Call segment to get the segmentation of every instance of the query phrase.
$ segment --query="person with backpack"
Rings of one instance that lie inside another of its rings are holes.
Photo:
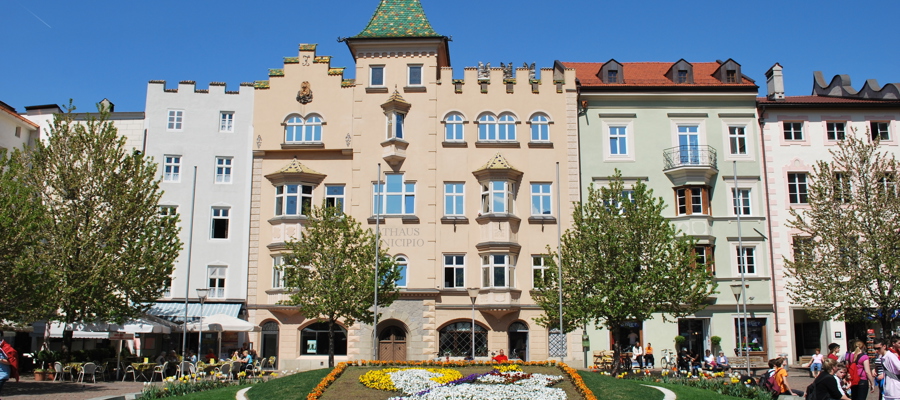
[[[900,336],[894,335],[887,341],[890,342],[890,348],[885,347],[881,350],[884,351],[883,357],[884,379],[884,400],[896,400],[900,399],[900,376],[900,357],[897,356],[900,351]]]
[[[873,346],[876,358],[874,359],[872,369],[872,375],[875,378],[873,382],[878,388],[879,392],[878,400],[883,400],[884,385],[886,377],[884,371],[884,356],[887,350],[889,340],[886,338],[879,338],[874,341]]]
[[[791,389],[787,380],[788,374],[787,370],[783,368],[783,366],[785,359],[781,357],[774,359],[775,370],[773,374],[778,390],[778,395],[784,394],[791,395],[803,396],[803,392],[798,390]],[[776,394],[775,398],[777,398]]]
[[[866,353],[865,348],[865,344],[858,340],[853,343],[852,348],[854,349],[852,353],[848,352],[845,359],[848,369],[848,374],[850,382],[851,400],[866,400],[869,392],[874,392],[874,386],[869,383],[874,381],[870,367],[869,358]]]
[[[805,400],[850,400],[843,391],[840,385],[840,378],[836,376],[839,372],[844,370],[838,368],[838,363],[832,359],[823,360],[823,372],[818,375],[814,381],[807,387]]]

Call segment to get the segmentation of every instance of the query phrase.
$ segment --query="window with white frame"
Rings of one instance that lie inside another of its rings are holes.
[[[272,288],[284,288],[283,260],[283,256],[279,255],[273,257],[272,283]]]
[[[317,115],[310,115],[305,118],[298,116],[291,116],[285,123],[285,143],[318,143],[322,141],[322,127],[323,123],[322,118]]]
[[[384,76],[384,72],[385,66],[383,65],[373,65],[369,67],[370,76],[370,86],[374,87],[378,87],[385,86]]]
[[[478,120],[478,130],[479,134],[478,141],[493,141],[497,140],[497,134],[498,126],[496,117],[490,114],[485,114],[480,116]]]
[[[179,131],[183,130],[183,126],[184,110],[168,110],[167,125],[167,130],[172,131]]]
[[[551,183],[531,183],[531,215],[552,215],[551,192]]]
[[[609,137],[610,155],[628,155],[627,132],[627,126],[609,126]]]
[[[537,289],[541,289],[547,287],[546,277],[547,263],[547,255],[532,255],[532,278],[533,276],[532,288]]]
[[[751,190],[746,188],[732,188],[733,210],[734,215],[748,216],[752,215],[751,210],[750,194]]]
[[[890,140],[889,123],[887,122],[883,122],[871,121],[870,126],[871,136],[874,141],[876,139],[884,141]]]
[[[275,216],[293,216],[308,215],[312,207],[312,200],[313,186],[309,185],[295,184],[276,185],[275,212]]]
[[[404,138],[404,128],[405,114],[401,112],[397,111],[392,111],[387,114],[386,118],[387,138],[389,139],[393,138],[402,139]]]
[[[708,187],[704,186],[692,186],[688,187],[675,188],[676,194],[677,211],[678,215],[693,215],[697,214],[704,215],[709,215]]]
[[[459,216],[464,215],[464,183],[445,183],[444,186],[445,213],[443,214],[450,216]]]
[[[171,298],[171,291],[173,279],[169,277],[164,280],[162,297],[165,298]]]
[[[850,202],[852,193],[852,186],[850,178],[847,173],[838,172],[834,174],[834,196],[835,200],[845,204]]]
[[[420,64],[414,64],[412,65],[408,65],[408,86],[421,86],[423,83],[422,76],[422,72],[423,66]]]
[[[400,276],[400,278],[395,282],[397,286],[402,288],[407,286],[408,263],[408,259],[404,256],[397,256],[395,259],[395,264],[398,268]]]
[[[533,116],[530,121],[531,123],[531,142],[549,142],[549,124],[550,122],[546,115],[538,114]]]
[[[744,126],[728,126],[729,132],[730,154],[735,155],[747,155],[747,144],[745,128]]]
[[[162,205],[160,206],[159,207],[159,215],[163,217],[170,217],[172,218],[177,217],[177,212],[178,206]]]
[[[489,254],[487,255],[482,255],[482,287],[489,288],[487,287],[501,288],[514,287],[514,265],[509,254]]]
[[[220,121],[219,132],[234,132],[234,112],[226,111],[221,111],[220,114]]]
[[[789,140],[800,141],[804,139],[802,130],[803,124],[802,122],[783,122],[783,132],[785,140]]]
[[[216,157],[216,170],[215,183],[220,184],[225,184],[232,183],[232,165],[233,159],[230,157]]]
[[[209,288],[208,297],[211,298],[225,298],[225,290],[227,267],[223,266],[208,266],[208,290]]]
[[[445,141],[452,142],[464,141],[464,121],[463,116],[457,113],[453,113],[448,115],[445,120]]]
[[[497,181],[489,181],[482,184],[482,213],[512,213],[512,196],[514,185],[511,181],[499,180]]]
[[[164,169],[163,182],[180,182],[181,155],[164,155]]]
[[[737,265],[738,273],[752,274],[756,274],[755,253],[755,247],[743,246],[745,247],[736,247]]]
[[[790,204],[808,204],[808,196],[807,173],[796,172],[794,173],[788,173],[787,177],[789,200]]]
[[[341,212],[345,212],[345,185],[326,185],[325,206],[328,207],[333,207]]]
[[[387,174],[384,182],[376,183],[373,188],[374,190],[373,209],[376,213],[380,213],[377,207],[381,207],[380,214],[391,215],[410,215],[415,213],[415,182],[404,181],[404,174]]]
[[[230,210],[229,208],[221,207],[212,207],[211,228],[211,239],[228,239],[229,232]]]
[[[838,141],[845,140],[845,123],[841,122],[826,122],[827,139],[833,141]]]
[[[498,131],[498,140],[503,141],[516,141],[516,118],[509,114],[502,114],[499,120]]]
[[[444,288],[465,288],[465,256],[460,254],[454,255],[444,255]]]
[[[694,251],[696,265],[705,268],[713,275],[715,275],[715,266],[713,258],[713,249],[711,245],[706,244],[704,245],[699,245],[695,246]]]

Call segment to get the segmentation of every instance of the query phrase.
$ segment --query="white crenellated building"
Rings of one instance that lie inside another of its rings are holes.
[[[159,207],[163,215],[180,215],[181,239],[184,245],[173,274],[169,291],[150,308],[149,314],[175,321],[184,321],[186,295],[188,299],[188,319],[193,320],[201,314],[196,288],[209,288],[208,297],[203,308],[203,315],[227,314],[233,317],[240,317],[246,298],[251,169],[251,149],[253,134],[253,110],[254,90],[251,84],[242,83],[237,91],[227,91],[224,83],[211,82],[208,89],[197,89],[194,81],[181,81],[176,88],[167,89],[165,81],[149,81],[146,102],[146,153],[157,161],[161,188],[164,192]],[[223,333],[223,349],[242,346],[244,338],[235,333]],[[176,348],[180,338],[173,335],[170,342],[155,344],[166,348],[147,349],[151,354],[167,348]],[[205,333],[203,349],[213,348],[216,341],[215,335]],[[188,342],[196,350],[196,334]],[[192,203],[196,168],[195,199]],[[193,230],[190,223],[193,212]]]

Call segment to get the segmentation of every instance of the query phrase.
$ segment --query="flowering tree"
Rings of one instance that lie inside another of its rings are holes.
[[[879,321],[883,332],[891,332],[892,325],[898,318],[897,312],[900,308],[900,208],[897,181],[900,164],[893,154],[883,150],[877,140],[872,140],[867,133],[861,136],[854,132],[841,141],[836,149],[830,151],[832,161],[818,161],[810,177],[811,182],[808,186],[808,209],[792,209],[788,225],[802,233],[794,237],[794,253],[791,259],[785,259],[788,291],[793,302],[805,307],[812,316],[820,318],[833,318],[846,321]]]
[[[376,274],[374,265],[376,246],[379,246],[378,287],[378,307],[388,307],[399,295],[396,284],[400,277],[400,272],[385,248],[381,248],[371,230],[363,230],[355,219],[332,207],[316,207],[311,210],[309,218],[303,229],[299,239],[289,241],[285,245],[289,253],[283,256],[284,287],[292,293],[289,299],[281,303],[296,306],[299,311],[309,319],[321,319],[327,323],[329,328],[329,367],[334,368],[334,331],[338,321],[349,327],[358,321],[370,324],[374,323],[373,307]]]
[[[565,232],[558,252],[549,251],[547,274],[542,289],[536,291],[535,299],[546,313],[538,322],[552,329],[559,326],[559,282],[556,265],[558,259],[562,263],[563,317],[566,331],[591,325],[612,330],[631,320],[647,321],[657,313],[674,317],[690,315],[704,307],[707,299],[715,291],[716,285],[706,267],[698,264],[694,251],[694,238],[682,236],[662,213],[665,206],[663,198],[656,198],[642,181],[627,190],[621,178],[621,173],[617,170],[608,187],[589,187],[587,201],[576,203],[573,215],[574,225]],[[615,345],[614,370],[618,371],[620,347]]]

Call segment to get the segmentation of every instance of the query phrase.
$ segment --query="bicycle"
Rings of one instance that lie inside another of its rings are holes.
[[[676,360],[677,354],[669,349],[662,349],[662,356],[660,359],[660,363],[661,367],[665,370],[670,370],[678,365]]]

